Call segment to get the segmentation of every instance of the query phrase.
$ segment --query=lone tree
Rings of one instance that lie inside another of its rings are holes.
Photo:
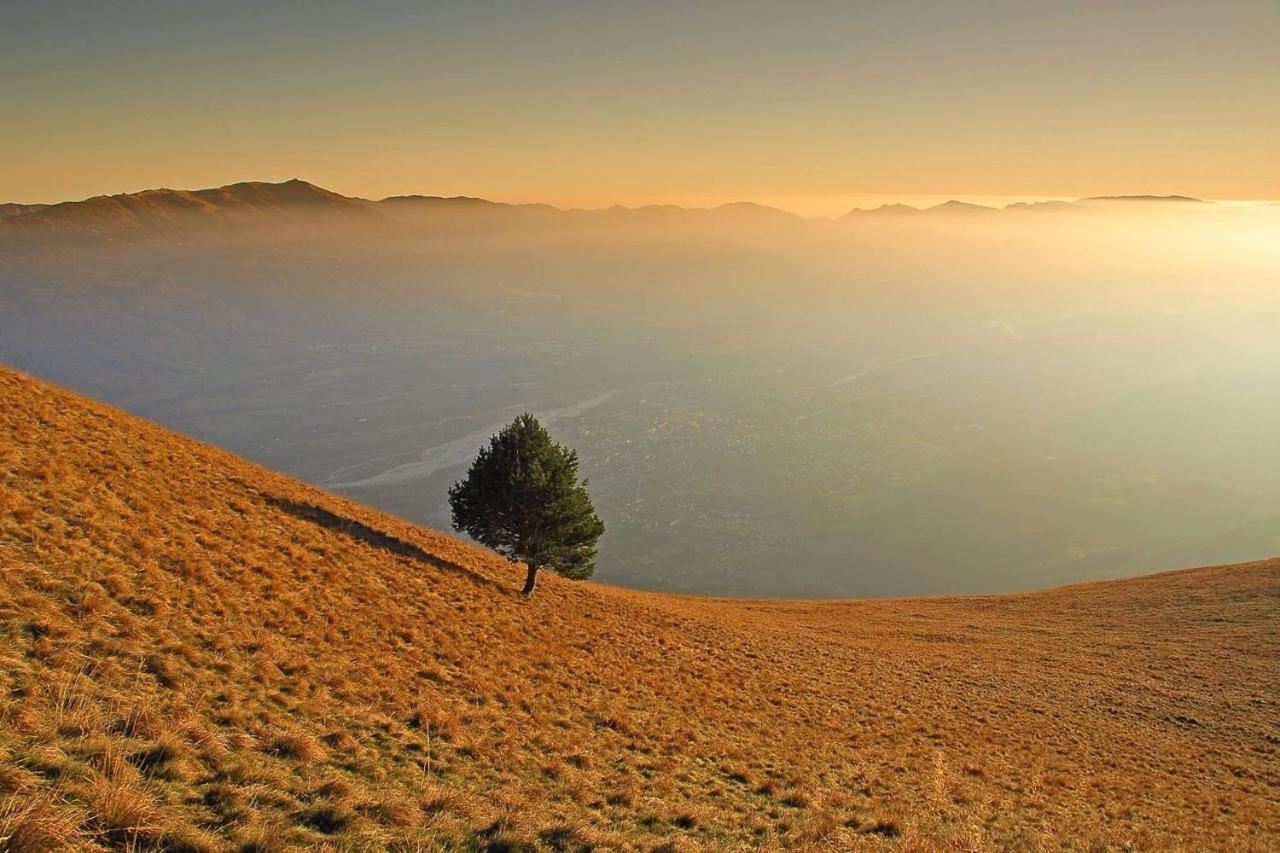
[[[542,567],[572,579],[585,579],[593,573],[598,541],[605,527],[596,514],[586,489],[587,480],[579,480],[577,452],[553,442],[547,431],[532,414],[524,413],[491,439],[489,446],[481,448],[465,477],[448,490],[454,528],[504,556],[527,564],[527,576],[522,595],[532,595],[538,570]]]

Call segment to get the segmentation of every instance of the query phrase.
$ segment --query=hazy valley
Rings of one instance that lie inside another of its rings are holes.
[[[366,203],[294,181],[189,193],[163,191],[47,207],[0,219],[0,360],[409,519],[446,527],[445,489],[487,434],[524,407],[552,418],[554,432],[579,450],[611,535],[603,542],[598,578],[643,588],[728,595],[845,596],[1006,591],[1177,566],[1265,557],[1280,548],[1280,469],[1257,462],[1280,455],[1280,264],[1277,209],[1134,198],[992,209],[947,205],[907,215],[895,207],[819,221],[747,204],[698,211],[669,207],[583,211],[416,197]]]
[[[1280,851],[1280,9],[1275,0],[1158,3],[952,2],[432,3],[178,3],[61,0],[0,6],[0,853],[547,853],[1145,851]]]

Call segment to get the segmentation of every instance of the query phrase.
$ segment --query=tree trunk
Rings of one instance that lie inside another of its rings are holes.
[[[536,577],[538,569],[536,564],[528,564],[527,575],[525,584],[521,594],[526,597],[531,595],[535,589]]]

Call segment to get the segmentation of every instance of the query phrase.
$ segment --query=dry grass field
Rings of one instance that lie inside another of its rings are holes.
[[[532,601],[517,596],[523,571],[453,538],[386,516],[11,371],[0,369],[0,837],[10,850],[577,849],[1277,849],[1280,841],[1280,561],[1196,570],[1021,595],[838,602],[735,601],[662,596],[546,577]]]

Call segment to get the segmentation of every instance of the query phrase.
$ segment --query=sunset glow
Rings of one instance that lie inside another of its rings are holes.
[[[454,851],[716,853],[727,851],[1280,851],[1280,30],[1280,0],[0,0],[0,849],[7,851]]]
[[[1002,1],[973,4],[724,3],[601,5],[584,14],[580,3],[505,4],[498,15],[485,4],[384,3],[374,11],[348,4],[7,3],[0,7],[0,200],[49,202],[158,186],[189,187],[301,177],[346,194],[374,198],[403,193],[466,195],[576,207],[751,200],[819,216],[862,203],[920,198],[1039,198],[1141,193],[1241,199],[1280,199],[1280,14],[1269,0],[1080,5]]]

